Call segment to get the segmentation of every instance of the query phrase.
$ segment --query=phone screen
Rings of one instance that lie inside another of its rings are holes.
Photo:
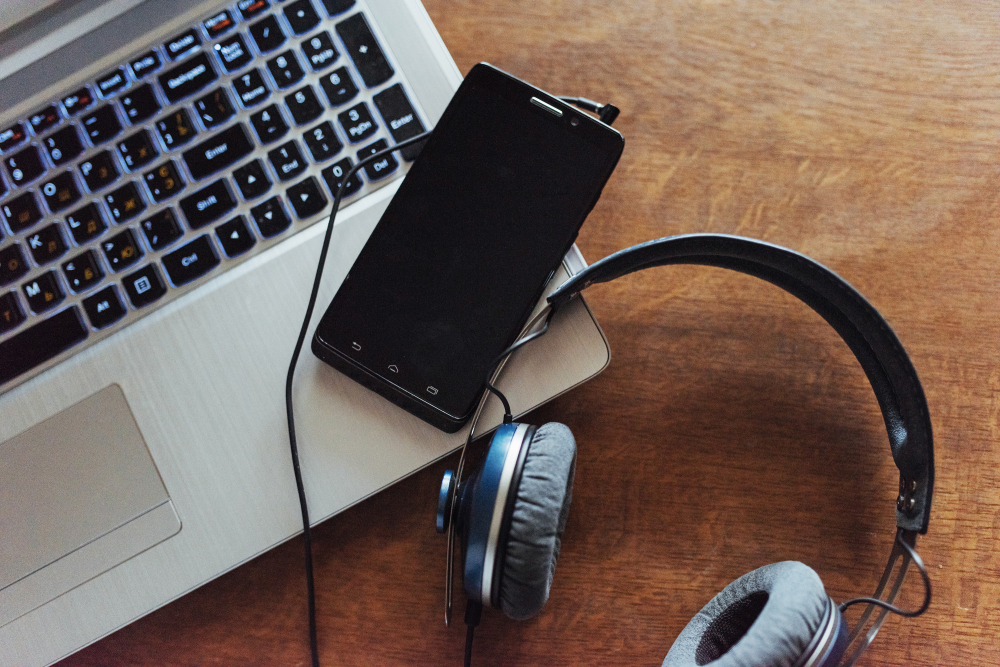
[[[372,234],[318,326],[316,341],[454,419],[467,419],[483,387],[490,364],[518,335],[548,278],[572,243],[620,155],[622,141],[617,132],[567,107],[561,118],[530,100],[541,91],[482,64],[470,72]]]

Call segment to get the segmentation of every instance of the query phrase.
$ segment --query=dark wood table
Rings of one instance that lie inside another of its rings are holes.
[[[427,0],[427,8],[462,71],[484,59],[550,91],[613,102],[623,110],[616,126],[626,138],[625,155],[578,239],[590,261],[640,241],[677,233],[711,231],[758,237],[809,254],[850,281],[885,315],[908,350],[925,387],[935,431],[937,480],[930,532],[918,544],[933,576],[934,605],[920,620],[889,618],[865,665],[997,665],[1000,661],[1000,187],[1000,16],[993,3],[773,2],[510,0],[495,3]],[[767,283],[716,268],[659,268],[590,290],[588,298],[612,345],[612,362],[603,375],[533,414],[537,424],[556,419],[572,427],[580,446],[572,511],[550,602],[535,620],[519,623],[486,611],[475,642],[475,664],[658,665],[687,620],[730,580],[761,564],[795,558],[815,568],[836,600],[871,593],[890,547],[897,476],[874,395],[848,348],[816,313]],[[443,627],[444,542],[431,526],[439,481],[453,457],[322,524],[315,535],[321,651],[326,665],[461,664],[465,626]],[[75,655],[63,665],[308,665],[301,541],[295,539]],[[912,606],[921,596],[914,577],[902,601]]]

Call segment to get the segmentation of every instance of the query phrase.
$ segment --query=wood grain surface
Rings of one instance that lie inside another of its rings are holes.
[[[935,439],[937,481],[929,534],[918,543],[933,578],[934,604],[922,619],[889,619],[864,665],[997,665],[1000,660],[1000,151],[1000,8],[986,2],[846,2],[509,0],[502,2],[424,0],[461,71],[486,60],[556,94],[582,95],[621,107],[616,126],[626,138],[625,155],[578,238],[589,261],[634,243],[676,233],[713,231],[757,237],[809,254],[850,281],[885,315],[912,357],[930,403]],[[687,620],[726,583],[756,566],[790,558],[813,566],[836,601],[872,592],[891,544],[897,476],[876,402],[859,365],[832,329],[807,307],[767,283],[719,269],[667,266],[591,289],[587,297],[612,346],[612,365],[596,379],[536,412],[535,423],[557,420],[571,426],[580,446],[573,505],[549,605],[537,618],[519,623],[487,610],[474,642],[476,665],[658,665]],[[322,524],[314,533],[321,649],[325,665],[461,665],[465,627],[443,627],[444,539],[432,530],[437,489],[451,458]],[[67,659],[68,665],[308,665],[301,541],[293,540]],[[921,591],[912,578],[903,602],[916,603]]]

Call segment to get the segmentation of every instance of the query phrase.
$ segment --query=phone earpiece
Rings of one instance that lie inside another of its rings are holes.
[[[662,667],[819,667],[832,667],[838,663],[847,645],[847,626],[833,600],[828,596],[818,575],[808,566],[796,561],[784,561],[759,568],[735,580],[709,602],[688,624],[677,638],[663,662]]]

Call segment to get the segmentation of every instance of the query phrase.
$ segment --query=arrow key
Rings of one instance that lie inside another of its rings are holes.
[[[328,202],[315,178],[310,177],[287,189],[286,195],[295,210],[297,217],[304,220],[320,212],[326,207]]]
[[[272,183],[266,174],[260,160],[253,160],[253,161],[234,171],[233,176],[241,194],[245,200],[250,200],[258,197],[268,192]]]
[[[256,240],[246,225],[242,216],[238,216],[216,227],[215,231],[218,239],[228,257],[233,257],[247,251],[255,245]]]
[[[262,236],[269,238],[276,235],[289,227],[291,223],[278,197],[272,197],[272,198],[251,209],[251,213]]]

